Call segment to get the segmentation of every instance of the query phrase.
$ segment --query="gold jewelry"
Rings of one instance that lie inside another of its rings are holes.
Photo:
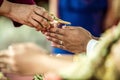
[[[71,24],[71,23],[58,18],[52,14],[50,14],[56,22],[63,24],[69,24],[67,25]]]

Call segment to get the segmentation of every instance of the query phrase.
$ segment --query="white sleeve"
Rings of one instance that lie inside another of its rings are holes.
[[[88,43],[86,49],[86,55],[88,56],[92,55],[91,52],[92,50],[93,52],[94,48],[98,42],[97,40],[93,39],[91,39]]]

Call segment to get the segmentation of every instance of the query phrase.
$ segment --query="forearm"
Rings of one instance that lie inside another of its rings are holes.
[[[116,5],[112,5],[114,4],[114,0],[108,0],[108,7],[106,15],[104,22],[103,29],[104,31],[112,27],[117,21],[116,13],[114,7]]]
[[[49,11],[56,16],[58,16],[58,0],[49,0]]]
[[[61,57],[57,56],[58,57],[54,56],[44,55],[44,57],[43,55],[39,61],[39,67],[40,65],[39,71],[40,73],[53,72],[57,72],[59,70],[69,66],[72,64],[72,56],[67,55],[69,56],[65,55],[67,56],[59,56]]]
[[[11,9],[12,3],[6,0],[3,0],[3,2],[0,8],[0,15],[4,15],[5,16],[9,14]]]
[[[24,59],[26,60],[21,60],[24,62],[19,61],[21,62],[16,62],[20,64],[17,65],[21,68],[19,70],[22,75],[30,75],[39,74],[43,74],[49,72],[54,72],[55,73],[59,71],[57,70],[60,70],[69,66],[72,64],[73,59],[72,58],[74,57],[67,55],[69,56],[65,55],[67,56],[51,56],[47,54],[42,54],[44,55],[39,54],[37,55],[32,57],[27,59],[28,60]]]

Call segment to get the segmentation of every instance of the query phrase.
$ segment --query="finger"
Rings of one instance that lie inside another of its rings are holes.
[[[62,49],[65,49],[64,45],[61,45],[57,43],[53,42],[51,42],[51,46],[55,47],[60,46],[62,46]]]
[[[15,56],[16,55],[24,53],[22,52],[26,50],[26,42],[25,44],[23,43],[19,44],[14,44],[8,47],[8,51],[9,51],[11,57],[9,57],[13,59]]]
[[[17,70],[13,61],[14,60],[11,60],[7,58],[0,58],[0,67],[1,71],[6,72],[10,72],[17,71]]]
[[[7,65],[3,68],[1,68],[1,71],[5,73],[11,73],[12,72],[13,74],[13,71],[11,67],[12,66],[10,66],[6,64]]]
[[[37,20],[33,18],[35,22],[36,21],[42,28],[37,27],[39,28],[36,29],[45,30],[50,28],[50,25],[43,19],[40,21]]]
[[[51,46],[55,46],[56,44],[57,43],[51,42]]]
[[[47,35],[47,39],[58,44],[60,44],[60,40],[56,39],[57,38],[52,38],[48,36]]]
[[[38,27],[37,25],[37,29],[36,27],[37,31],[41,30],[45,31],[50,28],[50,25],[45,21],[44,20],[40,21],[40,22],[33,18],[33,20],[37,22],[39,25]],[[39,27],[40,25],[41,27],[42,28]]]
[[[56,74],[51,72],[44,74],[44,76],[43,80],[63,80],[60,78],[61,77]]]
[[[4,51],[0,51],[0,58],[3,57],[8,57],[9,55],[8,51],[6,50],[2,50]]]
[[[40,24],[42,23],[38,21],[34,18],[32,18],[36,23],[37,21],[36,27],[40,26],[42,30],[43,27],[44,29],[44,25]]]
[[[63,27],[62,25],[62,29],[65,29],[69,26],[64,25]]]
[[[60,27],[60,23],[59,22],[54,20],[55,21],[51,21],[50,24],[52,27],[59,28]]]
[[[30,22],[26,22],[25,25],[27,25],[32,28],[33,28],[33,26]]]
[[[2,67],[1,72],[6,73],[12,73],[10,72],[14,73],[10,70],[5,68],[3,68]]]
[[[64,45],[64,42],[60,40],[53,38],[48,37],[47,39],[53,42],[54,43],[61,45]],[[53,43],[53,45],[54,45],[54,44]]]
[[[39,29],[41,30],[43,27],[43,25],[33,18],[31,18],[27,21],[30,21],[28,22],[32,24],[34,28]]]
[[[48,21],[53,21],[52,17],[49,15],[49,14],[44,8],[40,7],[36,7],[36,9],[34,11],[36,14],[42,17]]]
[[[45,35],[50,37],[53,38],[60,40],[63,40],[63,36],[59,34],[46,32]]]
[[[1,59],[0,57],[0,64],[2,64],[5,63],[3,64],[9,63],[9,59],[7,58],[2,57]]]
[[[57,33],[63,35],[65,34],[65,30],[64,29],[56,28],[52,28],[51,27],[50,32],[55,33]]]
[[[45,30],[41,30],[41,33],[44,34],[47,32]]]
[[[32,17],[36,20],[44,26],[42,27],[46,27],[48,30],[50,27],[50,25],[48,21],[42,17],[38,15],[33,15]],[[36,14],[36,13],[35,12],[35,14]]]
[[[6,66],[6,64],[2,63],[0,63],[0,69],[3,68],[7,67]]]
[[[60,48],[65,50],[65,49],[64,45],[59,45],[61,44],[54,43],[54,45],[52,45],[53,47]]]
[[[68,26],[62,26],[62,29],[74,29],[76,27]]]

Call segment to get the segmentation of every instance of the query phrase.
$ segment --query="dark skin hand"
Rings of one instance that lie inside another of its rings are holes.
[[[59,28],[51,28],[50,31],[45,33],[47,37],[47,39],[53,42],[53,45],[52,46],[63,49],[67,50],[71,52],[76,53],[85,52],[86,51],[86,47],[89,40],[92,39],[92,35],[86,30],[81,27],[77,27],[67,26],[69,27],[65,27],[61,29]],[[61,43],[62,40],[62,45]]]
[[[10,2],[6,0],[4,0],[4,1],[0,8],[0,15],[7,17],[17,22],[22,24],[27,25],[34,28],[39,31],[39,30],[44,31],[50,28],[50,23],[48,23],[53,21],[53,20],[52,18],[47,11],[43,8],[36,5],[35,5],[19,4]]]

